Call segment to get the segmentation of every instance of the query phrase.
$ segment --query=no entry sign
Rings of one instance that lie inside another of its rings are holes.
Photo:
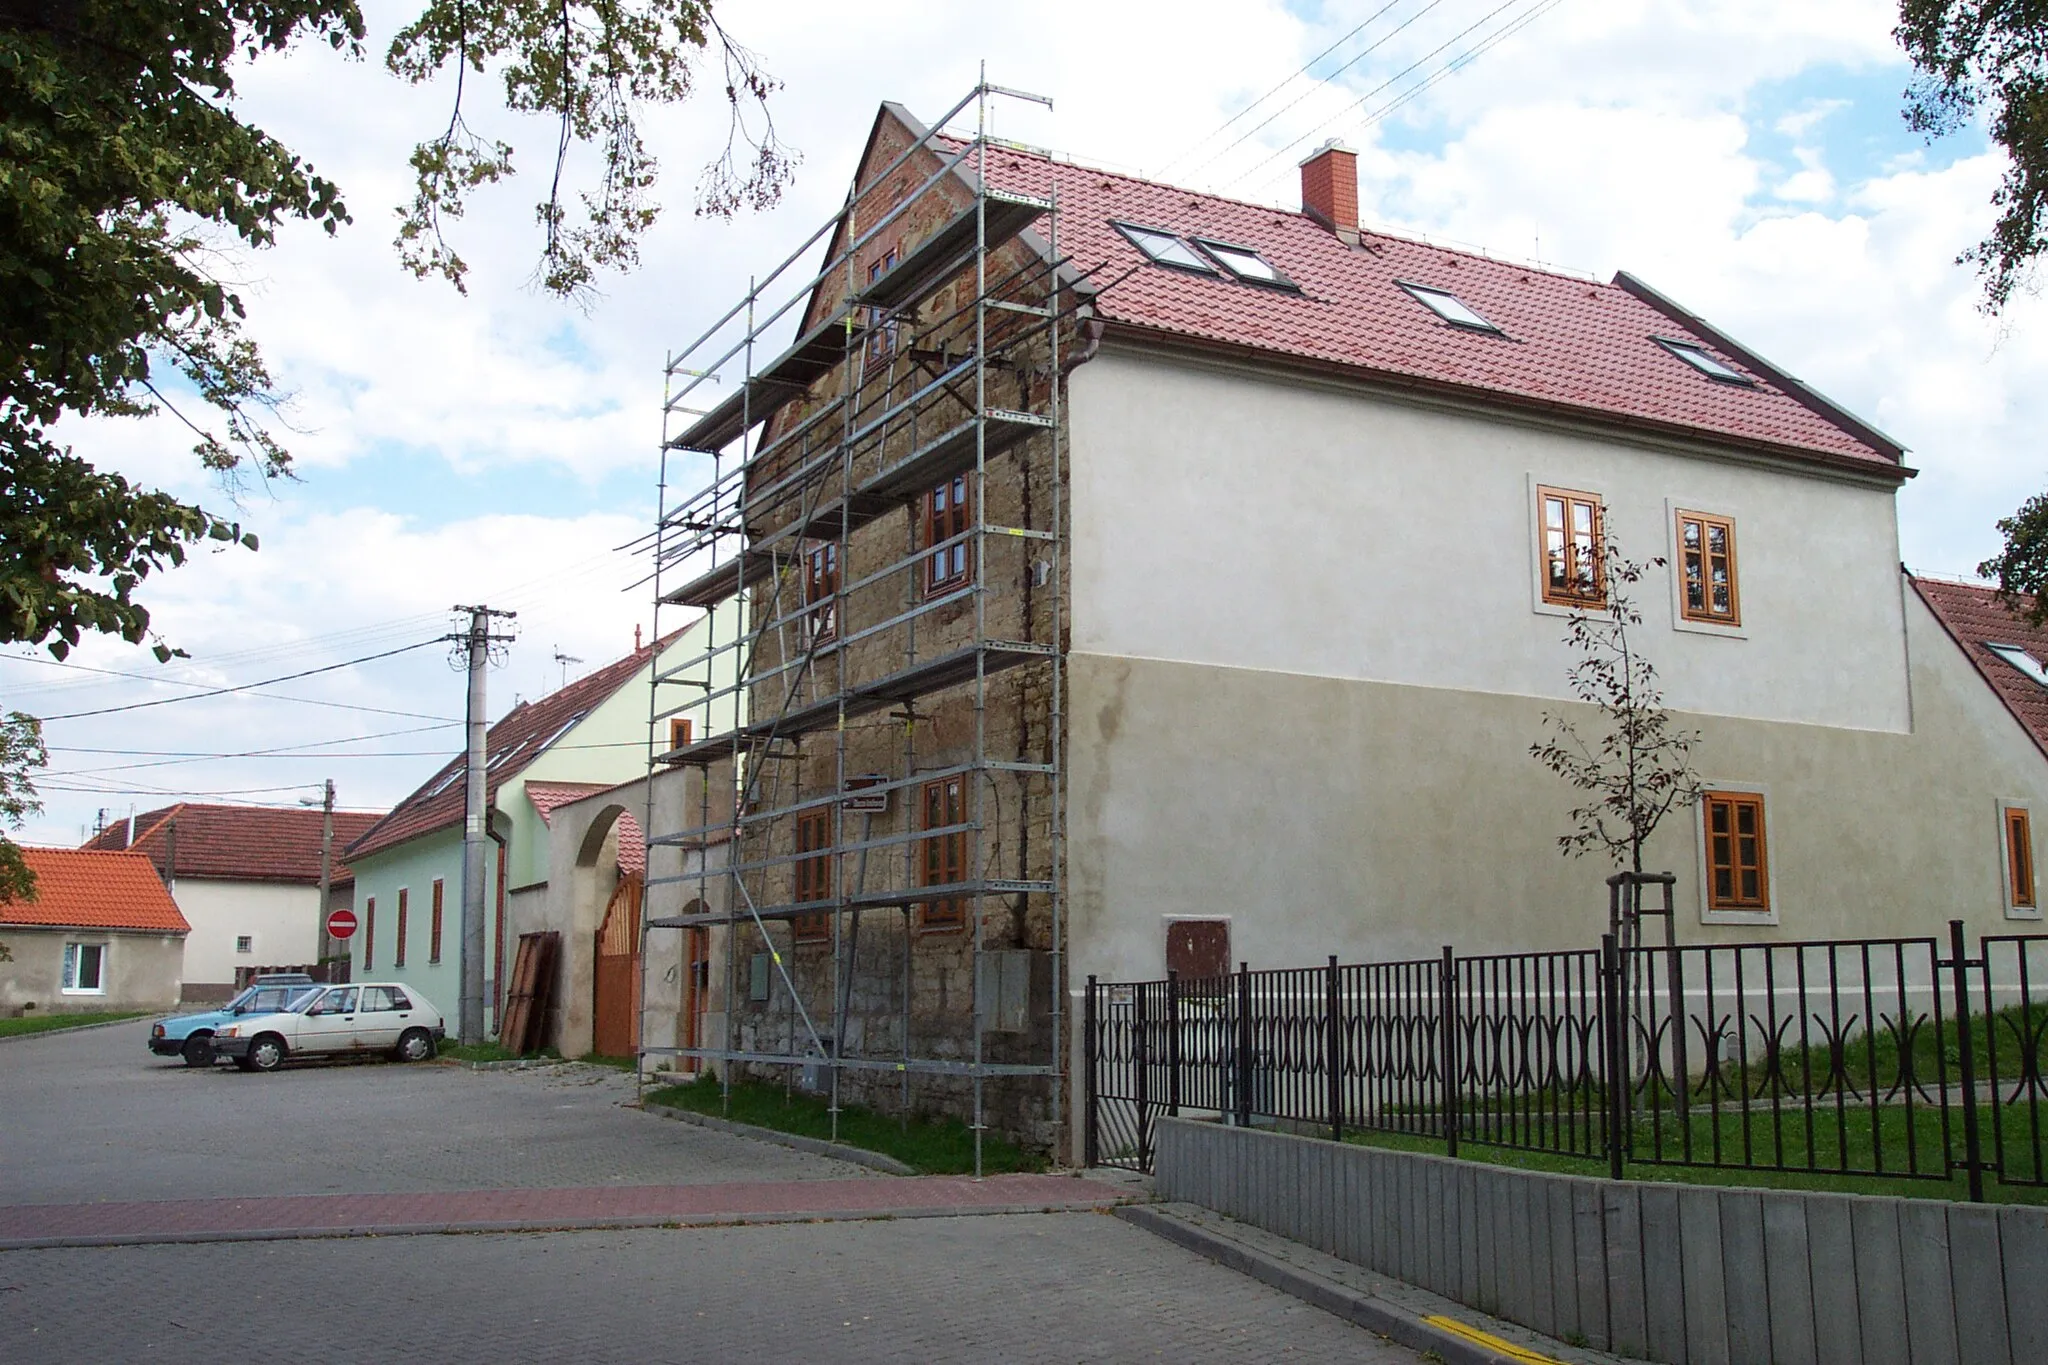
[[[337,909],[330,913],[326,922],[326,929],[329,936],[339,940],[346,940],[356,932],[358,921],[356,915],[349,909]]]

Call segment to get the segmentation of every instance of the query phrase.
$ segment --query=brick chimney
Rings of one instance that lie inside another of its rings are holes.
[[[1359,216],[1356,153],[1336,139],[1332,139],[1300,165],[1303,210],[1348,243],[1356,245],[1359,238]]]

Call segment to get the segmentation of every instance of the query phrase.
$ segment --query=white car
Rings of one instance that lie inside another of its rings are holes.
[[[216,1055],[231,1058],[245,1071],[273,1071],[288,1059],[376,1052],[404,1062],[432,1059],[445,1032],[442,1016],[413,986],[390,982],[337,985],[299,999],[289,1009],[240,1019],[215,1031],[211,1044]]]

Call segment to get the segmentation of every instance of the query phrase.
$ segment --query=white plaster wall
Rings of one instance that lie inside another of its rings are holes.
[[[318,886],[179,877],[172,889],[173,897],[191,927],[184,954],[184,979],[188,985],[216,985],[232,983],[237,966],[284,965],[315,962],[321,918]],[[252,937],[252,951],[246,954],[235,952],[236,937],[243,935]]]
[[[32,1004],[38,1014],[85,1013],[131,1009],[171,1009],[177,1005],[181,992],[184,935],[11,927],[0,926],[0,942],[7,944],[13,961],[0,962],[0,1012],[13,1014]],[[103,976],[106,990],[98,994],[67,994],[62,991],[64,946],[71,942],[101,944],[105,949]]]
[[[1674,506],[1735,518],[1743,624],[1741,639],[1673,629],[1677,603],[1667,569],[1639,591],[1671,705],[1702,713],[1892,731],[1908,726],[1893,495],[1888,488],[1395,401],[1338,385],[1109,348],[1072,377],[1072,648],[1079,652],[1536,697],[1564,696],[1563,615],[1536,610],[1535,482],[1600,493],[1624,551],[1637,560],[1669,554]]]

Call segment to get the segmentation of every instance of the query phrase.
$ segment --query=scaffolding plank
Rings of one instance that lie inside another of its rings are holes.
[[[972,203],[902,256],[897,266],[857,293],[855,303],[894,309],[927,290],[959,256],[973,251],[977,243],[976,208]],[[984,195],[987,246],[992,249],[1014,238],[1054,207],[1048,200],[1010,192],[990,190]]]
[[[660,601],[668,605],[685,605],[706,608],[735,595],[741,589],[754,587],[768,578],[775,569],[775,557],[772,553],[749,549],[736,559],[729,559],[702,573],[678,587],[662,594]]]
[[[671,448],[713,452],[722,449],[750,426],[765,420],[782,404],[806,391],[811,383],[829,372],[865,333],[846,308],[838,309],[800,338],[730,396],[711,409],[671,442]]]

